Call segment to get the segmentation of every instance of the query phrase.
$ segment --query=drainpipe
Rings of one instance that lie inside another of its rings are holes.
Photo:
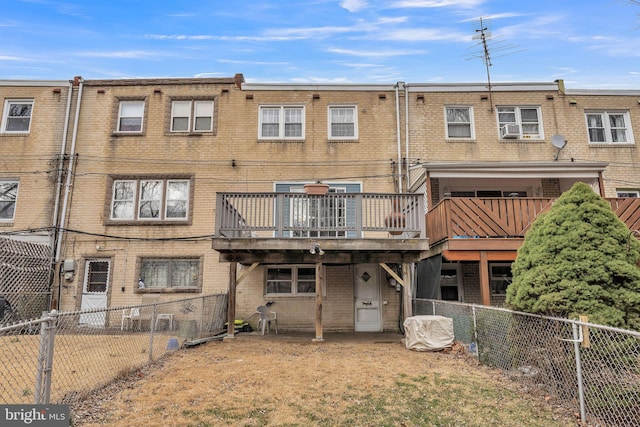
[[[66,106],[63,133],[61,143],[59,164],[57,176],[55,183],[56,187],[54,201],[54,208],[52,214],[52,222],[51,247],[57,247],[57,243],[59,238],[58,225],[60,198],[61,194],[62,176],[62,170],[64,163],[64,157],[66,150],[67,137],[70,115],[71,103],[73,96],[73,83],[71,80],[69,83],[67,98],[68,97]],[[55,259],[51,260],[53,267],[49,277],[49,288],[52,290],[55,274],[57,258],[52,249],[51,256]],[[60,290],[59,288],[56,309],[60,310]],[[50,305],[53,301],[49,301]]]
[[[67,206],[71,190],[71,183],[73,172],[75,157],[75,152],[77,137],[78,126],[80,109],[83,89],[83,80],[80,76],[74,78],[74,85],[78,85],[78,93],[76,103],[76,108],[73,131],[70,151],[69,154],[69,160],[66,179],[64,199],[62,205],[62,210],[59,223],[62,228],[65,224]],[[64,232],[60,231],[58,237],[56,248],[55,263],[59,262],[62,239]]]
[[[63,133],[60,152],[60,159],[61,163],[58,172],[56,180],[56,187],[52,223],[54,236],[57,236],[58,230],[59,207],[60,203],[62,178],[62,169],[64,156],[66,152],[67,135],[70,116],[71,103],[73,95],[73,84],[70,80],[69,84],[68,97],[66,108]],[[54,238],[52,245],[56,245],[58,239]]]
[[[401,137],[400,118],[400,113],[399,90],[401,85],[404,90],[404,82],[398,82],[395,87],[396,118],[397,140],[398,171],[398,193],[401,193],[403,188],[402,171]]]
[[[404,84],[405,104],[405,158],[407,163],[406,166],[406,184],[407,188],[406,191],[409,192],[410,180],[409,155],[409,97],[408,84]]]

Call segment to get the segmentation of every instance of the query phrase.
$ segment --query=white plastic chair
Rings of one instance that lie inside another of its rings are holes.
[[[129,328],[129,324],[132,328],[135,320],[140,320],[140,307],[134,307],[129,310],[123,309],[122,315],[121,326],[121,331],[124,330],[125,321],[127,325],[127,331]]]
[[[261,331],[261,335],[265,335],[265,328],[268,334],[270,330],[271,321],[275,323],[276,334],[278,334],[277,316],[276,312],[268,310],[267,306],[259,306],[256,310],[260,317],[258,321],[258,327]]]

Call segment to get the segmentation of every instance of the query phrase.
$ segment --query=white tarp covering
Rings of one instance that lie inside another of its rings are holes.
[[[405,334],[405,344],[407,349],[419,351],[433,351],[451,347],[454,342],[454,338],[453,320],[444,316],[430,315],[420,315],[406,318],[404,322]]]

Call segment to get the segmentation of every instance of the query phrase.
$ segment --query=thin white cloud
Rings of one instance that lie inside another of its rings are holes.
[[[330,48],[326,51],[333,53],[352,56],[361,57],[368,57],[372,58],[379,57],[391,57],[395,56],[416,55],[420,55],[425,53],[421,50],[399,50],[397,49],[384,51],[380,50],[365,51],[348,49],[334,48]]]
[[[474,22],[479,21],[480,17],[484,21],[488,21],[509,18],[527,16],[523,13],[511,12],[506,12],[504,13],[500,13],[496,14],[486,15],[465,19],[459,22]]]
[[[412,42],[421,41],[452,41],[463,42],[470,41],[472,36],[471,34],[460,33],[445,29],[412,29],[402,29],[386,32],[379,36],[389,40],[400,41],[408,41]]]
[[[341,1],[340,6],[352,13],[357,12],[364,9],[368,6],[368,2],[365,0],[345,0]]]
[[[400,0],[402,1],[397,1],[391,4],[390,7],[395,8],[428,8],[451,7],[455,7],[470,8],[478,6],[486,0]]]
[[[146,59],[159,57],[166,56],[165,54],[158,52],[138,50],[131,50],[129,51],[90,51],[78,52],[74,55],[82,57],[112,58],[129,59]]]
[[[218,59],[217,62],[224,63],[239,64],[262,65],[267,65],[271,66],[273,65],[282,66],[286,66],[291,65],[287,62],[277,62],[263,61],[241,60],[222,59]]]
[[[27,58],[18,57],[16,56],[4,55],[0,55],[0,61],[20,61],[27,60]]]
[[[154,40],[174,40],[199,41],[203,40],[226,41],[235,41],[264,42],[287,41],[300,39],[304,37],[270,36],[225,36],[203,35],[192,35],[176,34],[172,35],[156,34],[145,34],[143,38]]]

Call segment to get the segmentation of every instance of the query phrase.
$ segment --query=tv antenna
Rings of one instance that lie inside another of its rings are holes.
[[[505,44],[494,37],[486,24],[487,20],[480,17],[479,20],[479,28],[474,29],[476,34],[471,39],[480,41],[475,45],[481,47],[481,53],[470,55],[465,59],[481,58],[485,64],[487,79],[487,86],[490,105],[490,111],[493,111],[492,92],[490,69],[492,65],[492,56],[490,52],[489,45],[489,41],[494,41],[492,51],[500,54],[494,57],[501,57],[515,52],[511,50],[515,48],[515,45],[509,44]]]

